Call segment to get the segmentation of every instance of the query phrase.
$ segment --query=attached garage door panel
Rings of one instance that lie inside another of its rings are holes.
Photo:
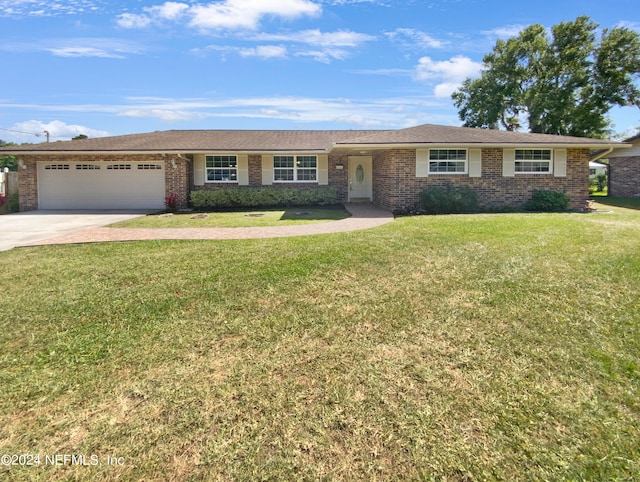
[[[82,163],[67,162],[69,163],[40,163],[38,167],[38,192],[40,209],[164,209],[165,180],[164,162],[126,163],[88,162]]]

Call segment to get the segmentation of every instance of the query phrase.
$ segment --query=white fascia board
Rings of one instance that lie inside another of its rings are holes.
[[[329,152],[328,150],[316,149],[312,150],[304,149],[259,150],[212,149],[201,150],[203,149],[194,150],[156,150],[134,151],[104,150],[79,151],[73,150],[66,151],[60,150],[42,151],[44,150],[30,151],[23,150],[21,151],[0,151],[0,155],[13,155],[17,156],[24,155],[123,155],[144,155],[151,154],[156,155],[160,154],[171,155],[181,155],[206,154],[221,152],[239,154],[249,154],[292,153],[290,152],[298,153],[325,154]]]
[[[526,149],[557,148],[579,148],[592,149],[627,148],[633,145],[622,143],[612,144],[597,144],[599,143],[587,144],[557,143],[489,143],[439,142],[431,142],[429,143],[391,144],[336,144],[333,148],[340,149],[367,150],[400,149],[405,149],[436,148],[444,146],[471,148],[522,148]]]

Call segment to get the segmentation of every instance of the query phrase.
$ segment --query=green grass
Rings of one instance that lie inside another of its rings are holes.
[[[616,207],[613,213],[508,214],[405,217],[373,230],[320,236],[237,241],[164,241],[22,248],[0,253],[4,299],[0,314],[0,454],[97,454],[101,466],[0,467],[0,479],[21,480],[640,480],[640,212]],[[106,456],[122,457],[123,465],[105,466]]]
[[[594,200],[605,207],[621,207],[631,209],[640,209],[640,198],[628,198],[608,197],[603,198],[595,198]]]
[[[599,198],[600,197],[604,197],[608,196],[608,188],[609,187],[605,186],[602,191],[598,191],[590,188],[590,196],[593,197]]]
[[[186,214],[154,214],[114,224],[110,227],[141,228],[160,228],[221,227],[225,228],[232,227],[248,227],[305,224],[343,219],[349,217],[349,213],[341,206],[323,208],[301,207],[295,207],[284,209],[260,209],[249,211],[210,212],[204,213],[197,212]]]

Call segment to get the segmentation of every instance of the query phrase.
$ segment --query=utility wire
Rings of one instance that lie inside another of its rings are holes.
[[[19,133],[31,135],[33,135],[37,137],[39,137],[43,134],[41,133],[37,133],[20,131],[11,129],[1,128],[0,129],[0,130],[5,131]]]

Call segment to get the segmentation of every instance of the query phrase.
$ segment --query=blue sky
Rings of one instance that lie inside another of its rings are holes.
[[[0,66],[0,140],[16,142],[44,142],[43,130],[50,131],[51,141],[68,139],[80,133],[93,137],[176,129],[396,129],[426,123],[461,125],[450,95],[465,77],[478,75],[483,55],[489,52],[498,38],[508,38],[529,24],[539,23],[547,27],[586,14],[603,27],[625,26],[640,32],[640,11],[635,0],[548,0],[528,1],[440,0],[425,1],[361,0],[182,0],[168,2],[148,0],[0,0]],[[615,132],[631,131],[640,124],[640,108],[625,108],[612,110]]]

